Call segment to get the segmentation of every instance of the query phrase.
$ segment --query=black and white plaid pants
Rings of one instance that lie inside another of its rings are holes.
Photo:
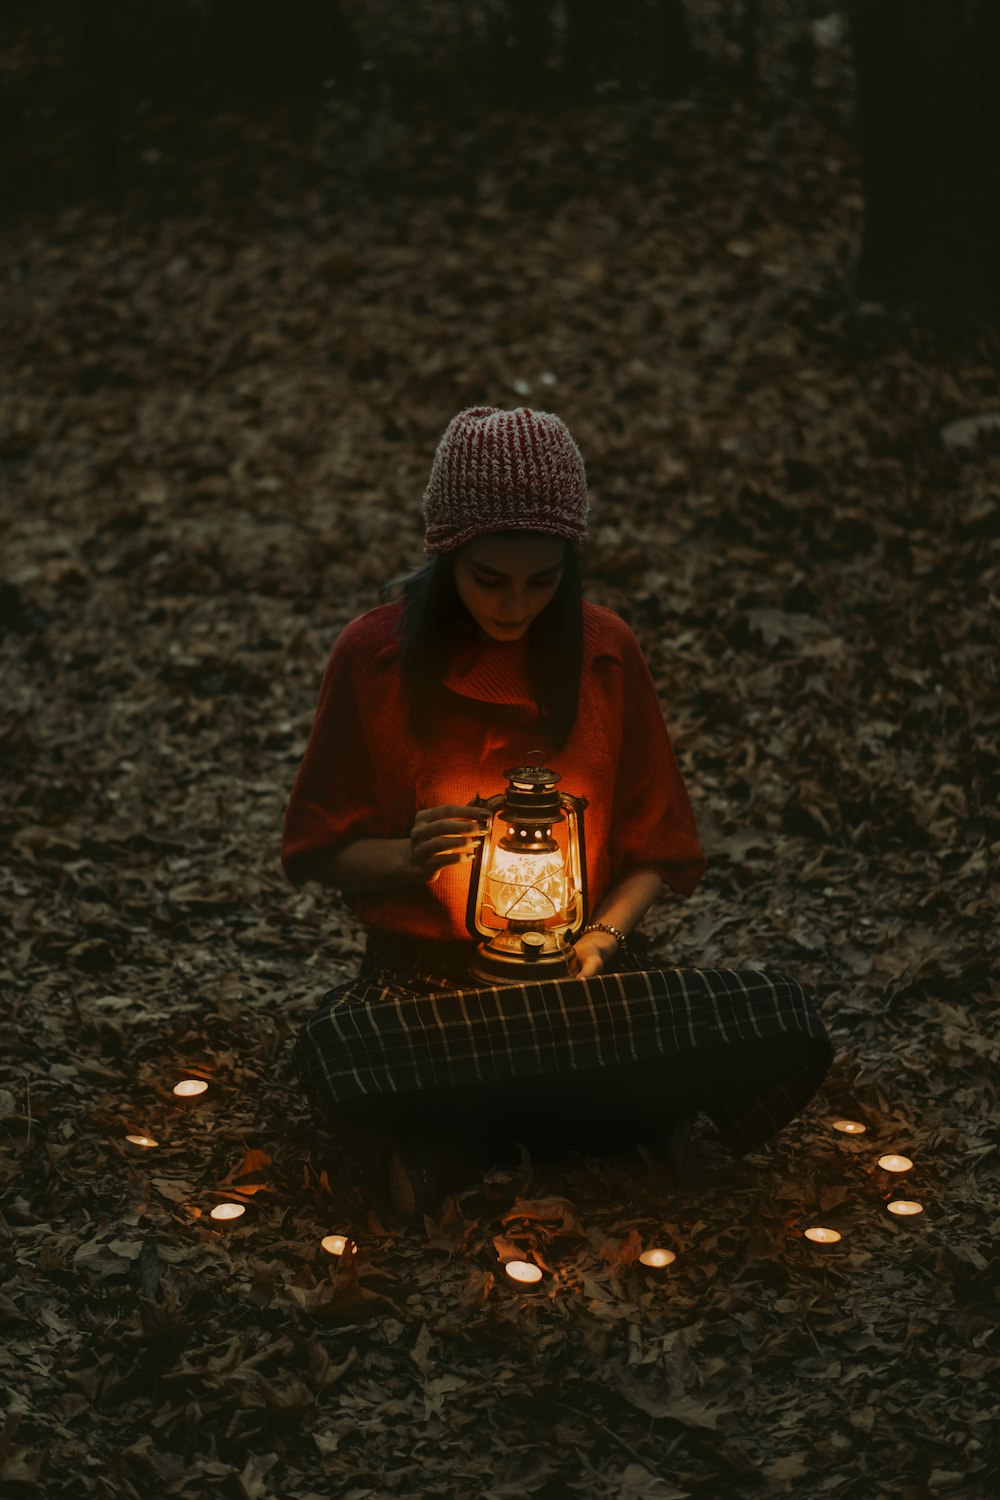
[[[740,1154],[760,1144],[802,1110],[821,1084],[832,1059],[832,1046],[810,998],[799,984],[780,973],[751,969],[662,969],[643,967],[644,955],[632,955],[618,970],[587,979],[567,978],[480,988],[467,974],[469,950],[445,957],[437,947],[372,935],[360,976],[329,991],[297,1037],[293,1059],[315,1109],[348,1120],[380,1120],[391,1128],[430,1121],[474,1128],[502,1117],[514,1131],[552,1128],[567,1138],[600,1142],[657,1136],[680,1116],[702,1111],[711,1118],[728,1146]]]

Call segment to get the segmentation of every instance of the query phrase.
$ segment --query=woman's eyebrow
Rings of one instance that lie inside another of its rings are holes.
[[[474,559],[470,559],[472,567],[478,572],[489,575],[497,579],[507,580],[509,576],[483,563],[478,562]],[[559,562],[530,576],[531,581],[537,581],[561,570],[563,563]]]

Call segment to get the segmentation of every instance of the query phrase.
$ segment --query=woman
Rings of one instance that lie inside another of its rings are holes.
[[[360,978],[330,991],[298,1039],[295,1060],[316,1106],[346,1116],[371,1107],[397,1132],[396,1199],[402,1205],[425,1207],[472,1168],[441,1145],[457,1121],[486,1157],[497,1148],[496,1129],[537,1142],[559,1122],[564,1144],[664,1137],[678,1121],[703,1108],[738,1151],[756,1144],[800,1109],[821,1081],[831,1055],[825,1031],[802,990],[786,978],[752,972],[643,969],[628,939],[664,886],[690,896],[706,867],[688,798],[642,653],[623,620],[582,600],[576,549],[586,532],[588,504],[584,462],[564,423],[548,412],[466,409],[451,422],[438,446],[424,500],[426,565],[403,585],[401,600],[373,609],[343,629],[326,669],[313,731],[287,809],[282,859],[292,881],[318,880],[342,891],[369,934]],[[475,948],[465,921],[470,868],[483,827],[478,799],[504,788],[504,772],[540,754],[560,776],[562,789],[585,796],[589,919],[574,945],[571,978],[536,985],[483,987],[469,972]]]

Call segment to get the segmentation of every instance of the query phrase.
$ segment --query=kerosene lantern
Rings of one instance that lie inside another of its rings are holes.
[[[490,823],[477,853],[470,882],[467,922],[470,933],[481,938],[473,968],[477,976],[492,982],[516,983],[566,975],[568,950],[587,920],[587,899],[583,815],[588,800],[556,790],[561,777],[543,765],[516,767],[505,772],[506,790],[476,803],[492,811]]]

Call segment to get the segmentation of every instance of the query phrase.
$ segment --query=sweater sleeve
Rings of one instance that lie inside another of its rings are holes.
[[[356,672],[370,654],[364,616],[345,627],[335,643],[324,674],[314,723],[286,810],[281,855],[285,872],[295,884],[309,878],[312,858],[321,851],[331,850],[363,837],[379,836],[381,830],[374,767],[357,692]]]
[[[637,641],[629,631],[622,645],[624,731],[615,784],[609,853],[613,881],[621,878],[632,866],[647,865],[656,867],[667,885],[686,897],[694,891],[706,867],[687,790],[664,722],[652,678]]]

